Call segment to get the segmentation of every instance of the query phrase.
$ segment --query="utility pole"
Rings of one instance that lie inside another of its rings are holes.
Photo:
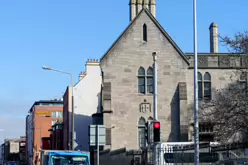
[[[198,71],[198,64],[197,55],[198,57],[197,50],[198,52],[197,45],[198,44],[197,37],[197,27],[196,4],[196,0],[192,0],[194,1],[193,6],[194,10],[193,14],[194,26],[194,149],[195,153],[194,158],[194,163],[195,165],[199,165],[200,164],[199,159],[199,129],[198,112],[198,81],[197,77]]]

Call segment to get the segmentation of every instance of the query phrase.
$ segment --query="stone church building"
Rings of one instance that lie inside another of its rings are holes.
[[[100,115],[106,128],[107,136],[107,145],[103,148],[118,149],[124,147],[128,149],[137,149],[146,145],[144,132],[145,122],[152,119],[153,115],[153,52],[157,52],[158,76],[158,119],[161,123],[161,138],[163,142],[189,141],[193,140],[192,122],[193,114],[188,108],[193,104],[194,94],[194,81],[193,72],[194,68],[193,53],[187,54],[182,51],[159,23],[156,17],[156,0],[130,0],[130,24],[104,55],[100,61],[102,72],[103,81],[102,88],[102,112]],[[219,89],[231,82],[230,77],[236,66],[242,65],[242,60],[239,56],[234,57],[227,54],[218,52],[218,25],[212,22],[209,28],[210,52],[202,53],[198,53],[198,67],[199,101],[212,100],[213,96],[212,88]],[[203,140],[212,140],[211,131],[213,129],[200,125],[200,138]]]

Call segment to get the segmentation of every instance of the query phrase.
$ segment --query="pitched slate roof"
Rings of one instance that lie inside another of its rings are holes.
[[[145,12],[148,16],[154,23],[166,38],[171,44],[178,52],[180,55],[185,61],[188,65],[190,64],[188,60],[189,60],[188,58],[177,45],[169,35],[159,23],[153,15],[145,8],[144,7],[128,26],[124,31],[111,46],[107,51],[102,57],[100,60],[101,61],[105,58],[108,53],[113,49],[118,42],[129,29],[137,19],[138,19],[142,12]]]

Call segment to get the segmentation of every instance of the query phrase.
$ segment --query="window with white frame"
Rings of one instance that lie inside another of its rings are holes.
[[[55,118],[63,118],[63,112],[52,112],[52,117]]]

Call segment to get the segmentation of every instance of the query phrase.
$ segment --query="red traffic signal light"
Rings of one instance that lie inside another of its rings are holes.
[[[154,128],[156,129],[160,129],[160,122],[154,122]]]
[[[155,143],[160,142],[160,122],[159,121],[155,121],[153,124],[153,142]]]

